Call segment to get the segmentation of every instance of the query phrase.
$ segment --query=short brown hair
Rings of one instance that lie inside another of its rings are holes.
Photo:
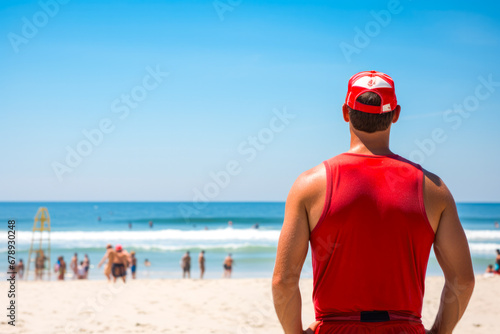
[[[392,122],[394,113],[394,110],[386,113],[380,114],[373,114],[360,111],[352,109],[348,106],[350,121],[353,127],[357,130],[369,133],[386,130]],[[379,95],[375,93],[371,92],[365,92],[358,97],[356,101],[367,105],[380,106],[382,101]]]

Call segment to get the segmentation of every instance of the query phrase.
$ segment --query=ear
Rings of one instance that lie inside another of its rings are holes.
[[[344,103],[342,107],[343,117],[343,119],[346,121],[344,122],[348,122],[350,121],[349,116],[349,110],[347,104]]]
[[[394,112],[392,123],[396,123],[398,120],[400,115],[400,111],[401,111],[400,105],[397,105],[397,106]]]

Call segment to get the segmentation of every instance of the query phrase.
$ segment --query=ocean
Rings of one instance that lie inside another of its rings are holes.
[[[271,202],[267,203],[246,202],[230,203],[209,203],[203,204],[163,202],[55,202],[51,203],[1,202],[0,215],[3,226],[0,230],[0,254],[4,259],[0,264],[0,277],[5,276],[7,269],[7,223],[9,219],[16,219],[16,259],[23,259],[26,264],[32,238],[33,219],[39,207],[47,207],[51,220],[51,267],[62,254],[68,264],[75,251],[80,261],[87,253],[91,263],[89,279],[104,279],[103,268],[98,269],[97,265],[104,254],[106,244],[121,244],[128,251],[134,250],[138,259],[137,278],[181,278],[179,260],[186,251],[190,251],[192,258],[192,277],[199,277],[197,261],[198,253],[204,249],[206,253],[206,278],[218,278],[222,276],[222,261],[229,252],[235,260],[233,278],[272,277],[277,244],[284,214],[284,203]],[[458,211],[469,241],[475,273],[483,273],[488,264],[493,264],[497,248],[500,248],[500,229],[495,228],[494,221],[500,221],[500,204],[480,203],[458,203]],[[432,251],[428,267],[428,275],[443,275]],[[311,259],[308,255],[303,271],[302,277],[312,277]],[[145,258],[151,262],[149,269],[144,266]],[[35,236],[35,247],[39,244]],[[154,226],[148,226],[151,220]],[[53,281],[56,275],[52,274]]]

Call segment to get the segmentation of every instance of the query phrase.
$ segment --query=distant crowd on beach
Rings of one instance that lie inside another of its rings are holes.
[[[114,247],[109,243],[106,247],[106,252],[97,266],[99,268],[104,265],[104,274],[108,281],[116,282],[120,278],[125,284],[128,269],[130,271],[132,279],[136,279],[137,267],[136,251],[128,251],[119,244]],[[69,264],[69,269],[72,273],[72,279],[88,279],[90,267],[89,255],[85,254],[83,259],[79,262],[78,253],[74,253]],[[45,263],[48,259],[44,254],[43,250],[39,250],[35,259],[35,280],[42,280],[45,269]],[[182,272],[182,278],[191,278],[191,258],[190,251],[186,251],[180,261],[180,265]],[[57,275],[57,280],[65,280],[67,270],[68,266],[63,256],[59,256],[54,266],[54,271]],[[234,264],[234,260],[230,252],[223,261],[223,278],[230,278]],[[201,250],[198,256],[198,263],[200,271],[200,279],[204,279],[205,269],[205,251]],[[16,266],[17,276],[22,280],[24,273],[24,264],[21,258]],[[151,266],[151,262],[145,258],[144,265],[147,269]]]
[[[180,265],[183,273],[182,278],[191,278],[191,260],[190,251],[186,251],[186,252],[183,256],[180,261]],[[223,278],[230,278],[232,273],[232,269],[234,264],[234,260],[230,252],[225,258],[223,262]],[[200,279],[204,279],[203,278],[205,271],[205,251],[201,250],[198,256],[198,262],[200,270]]]

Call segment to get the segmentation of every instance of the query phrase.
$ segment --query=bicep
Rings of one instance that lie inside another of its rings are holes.
[[[447,279],[461,278],[468,277],[473,274],[472,265],[469,248],[466,236],[459,219],[455,203],[451,195],[452,194],[448,194],[446,204],[441,216],[435,238],[434,249],[437,259]]]
[[[275,275],[288,280],[298,281],[303,264],[307,255],[309,238],[309,228],[307,214],[305,206],[302,200],[302,195],[300,187],[296,182],[292,188],[287,199],[284,221],[279,240],[275,268]]]

